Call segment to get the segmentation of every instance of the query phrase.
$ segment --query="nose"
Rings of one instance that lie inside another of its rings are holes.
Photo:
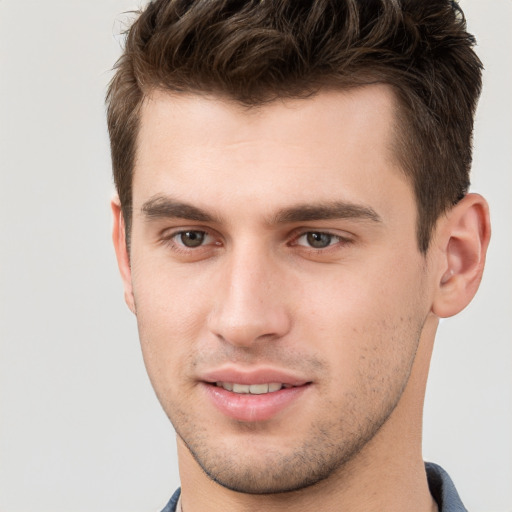
[[[279,339],[289,332],[291,325],[291,319],[286,302],[283,274],[274,258],[263,251],[257,251],[250,247],[241,247],[232,250],[222,263],[222,270],[216,275],[218,288],[215,299],[215,304],[209,316],[209,329],[216,337],[234,346],[250,347],[254,344]]]

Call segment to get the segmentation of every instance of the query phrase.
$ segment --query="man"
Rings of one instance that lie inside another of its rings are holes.
[[[473,116],[481,84],[481,66],[457,4],[446,0],[420,1],[188,1],[158,0],[149,4],[132,26],[108,94],[108,116],[115,181],[119,197],[113,201],[114,241],[128,305],[137,318],[144,360],[154,389],[177,434],[181,486],[164,510],[189,512],[265,510],[324,511],[465,511],[449,476],[438,466],[423,463],[421,452],[422,405],[438,319],[456,314],[472,300],[481,279],[490,232],[487,204],[480,195],[468,194]]]

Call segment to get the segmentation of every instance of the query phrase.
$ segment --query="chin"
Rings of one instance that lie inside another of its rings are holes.
[[[271,466],[276,463],[270,461],[266,464],[255,467],[253,462],[249,468],[237,463],[233,464],[226,463],[217,464],[212,467],[198,461],[202,469],[209,478],[223,487],[236,492],[245,494],[264,495],[295,492],[314,485],[328,478],[333,473],[333,468],[324,466],[313,471],[306,461],[301,461],[299,469],[295,466],[290,472],[290,464],[279,467]]]
[[[366,438],[348,439],[341,443],[332,440],[325,430],[319,430],[306,441],[298,442],[294,448],[276,447],[270,449],[268,444],[263,447],[255,445],[252,450],[245,443],[240,446],[226,445],[227,441],[214,447],[203,438],[201,442],[189,443],[178,434],[192,456],[206,475],[213,481],[230,490],[244,494],[263,495],[296,492],[324,481],[342,469],[348,461],[354,457],[367,440]]]

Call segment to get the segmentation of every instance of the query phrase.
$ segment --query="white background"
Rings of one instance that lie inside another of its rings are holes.
[[[150,388],[140,356],[135,320],[125,306],[110,239],[109,199],[113,190],[103,100],[112,65],[119,53],[120,13],[138,5],[132,0],[0,0],[0,512],[131,512],[156,511],[165,504],[178,483],[173,433]],[[425,414],[424,458],[440,463],[450,472],[468,509],[473,512],[512,512],[512,224],[512,0],[462,0],[470,29],[479,39],[478,51],[486,67],[485,86],[476,124],[473,190],[483,193],[490,201],[494,228],[487,269],[479,295],[464,313],[441,324],[433,361]]]

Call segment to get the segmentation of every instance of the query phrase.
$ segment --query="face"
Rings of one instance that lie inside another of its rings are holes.
[[[329,477],[354,458],[390,418],[406,387],[429,307],[426,262],[416,245],[416,208],[412,190],[393,157],[394,96],[385,86],[373,86],[345,92],[323,92],[310,99],[277,101],[254,110],[217,98],[156,93],[143,106],[133,185],[133,209],[128,302],[136,314],[145,364],[160,401],[188,452],[209,476],[229,489],[252,493],[270,493],[302,488]]]

